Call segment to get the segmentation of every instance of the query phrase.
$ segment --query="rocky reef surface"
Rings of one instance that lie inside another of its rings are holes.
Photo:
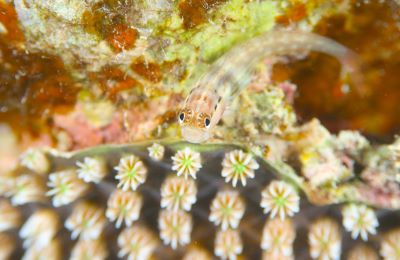
[[[394,1],[280,1],[210,0],[68,0],[54,1],[20,0],[0,1],[0,259],[207,259],[400,259],[400,139],[396,136],[400,128],[399,105],[400,28],[399,5]],[[336,40],[359,54],[362,86],[341,75],[340,63],[330,57],[315,53],[299,53],[296,61],[286,57],[262,60],[253,73],[250,84],[230,105],[216,131],[214,138],[205,144],[190,144],[182,141],[176,114],[195,82],[214,61],[235,45],[275,28],[312,31]]]

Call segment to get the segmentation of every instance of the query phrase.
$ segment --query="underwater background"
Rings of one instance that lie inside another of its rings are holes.
[[[400,259],[400,105],[400,5],[398,1],[312,0],[251,1],[238,0],[0,0],[0,259],[325,259]],[[358,55],[357,72],[343,75],[342,64],[332,56],[310,51],[262,59],[249,77],[250,84],[229,104],[211,139],[202,144],[191,144],[182,138],[178,115],[184,101],[201,76],[209,71],[211,65],[231,49],[255,37],[278,29],[290,31],[314,32],[340,43]],[[363,81],[353,80],[359,75]]]

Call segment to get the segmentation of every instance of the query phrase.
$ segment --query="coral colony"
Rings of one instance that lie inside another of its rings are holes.
[[[181,259],[185,260],[238,259],[399,260],[400,256],[400,149],[398,103],[400,97],[398,71],[400,43],[398,1],[342,1],[154,0],[133,1],[29,0],[0,0],[0,259],[102,260],[109,259]],[[341,113],[332,114],[338,106]]]
[[[28,171],[27,164],[22,166],[26,173],[22,177],[34,177],[43,182],[47,178],[47,187],[38,190],[36,186],[15,186],[10,189],[26,189],[27,194],[39,194],[27,200],[15,199],[21,197],[21,192],[6,193],[11,200],[1,200],[0,226],[3,233],[20,227],[19,236],[26,251],[23,258],[30,259],[31,255],[47,254],[56,258],[62,256],[57,249],[62,240],[58,235],[63,225],[74,242],[70,257],[74,259],[83,259],[88,250],[96,249],[95,256],[102,260],[111,254],[106,237],[111,232],[117,233],[118,257],[126,257],[130,259],[146,259],[157,255],[158,248],[168,247],[172,250],[179,250],[185,259],[197,259],[192,257],[203,257],[210,260],[212,254],[223,259],[235,259],[246,252],[246,241],[254,221],[260,225],[260,231],[254,230],[258,241],[258,257],[265,259],[294,259],[296,250],[294,243],[299,223],[297,215],[302,215],[299,191],[308,185],[297,186],[295,180],[278,172],[287,181],[264,175],[272,174],[265,166],[266,159],[245,152],[238,147],[234,149],[228,145],[213,145],[203,152],[195,150],[203,145],[187,146],[183,143],[156,145],[171,156],[163,159],[155,158],[150,145],[128,145],[118,153],[121,147],[112,148],[103,155],[92,152],[93,157],[87,157],[82,153],[67,154],[42,150],[42,162],[56,168],[61,168],[73,158],[79,162],[54,173]],[[342,215],[343,227],[336,218],[323,214],[312,217],[307,226],[309,255],[313,259],[340,259],[342,252],[342,242],[346,233],[353,239],[359,241],[348,254],[353,260],[359,255],[370,257],[379,254],[386,259],[397,259],[399,231],[395,229],[385,232],[380,238],[380,251],[376,252],[366,244],[360,243],[377,235],[379,228],[379,221],[373,208],[359,202],[344,203],[342,207],[336,207],[335,212]],[[106,204],[100,204],[95,198],[98,186],[110,186]],[[34,203],[41,206],[25,221],[20,207]],[[1,248],[3,254],[11,253],[16,241],[3,244]],[[230,150],[224,156],[218,155],[220,167],[210,165],[217,163],[208,160],[226,149]],[[230,176],[236,176],[242,185],[241,191],[231,180],[226,181],[227,171]],[[69,207],[69,213],[63,221],[56,208]],[[145,217],[154,214],[154,207],[158,208],[157,226]],[[347,201],[333,192],[323,200]],[[209,236],[206,229],[214,229],[213,245],[209,243]],[[146,151],[137,155],[130,154],[132,149]],[[210,188],[213,198],[202,192]],[[150,201],[145,196],[155,196],[156,201]],[[166,169],[151,169],[157,164]],[[249,194],[258,192],[256,198]],[[305,208],[312,207],[305,202]],[[52,202],[45,202],[50,197]],[[374,204],[373,199],[368,204]],[[253,205],[257,200],[258,206]],[[218,167],[219,173],[214,171]]]

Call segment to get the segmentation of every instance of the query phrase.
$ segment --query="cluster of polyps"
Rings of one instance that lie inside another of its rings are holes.
[[[115,229],[124,228],[120,231],[117,242],[119,248],[118,256],[130,259],[149,259],[160,243],[154,231],[144,225],[140,215],[144,204],[144,198],[139,188],[145,184],[150,174],[144,162],[137,155],[129,154],[121,157],[117,166],[115,178],[118,182],[109,194],[107,203],[100,204],[83,198],[90,193],[93,186],[100,185],[109,174],[106,160],[98,156],[84,158],[76,163],[77,168],[70,168],[47,174],[51,167],[50,160],[40,151],[30,150],[22,158],[22,165],[36,172],[28,174],[11,174],[0,176],[3,185],[0,189],[1,194],[11,199],[0,199],[0,258],[5,259],[14,251],[15,244],[7,232],[13,229],[20,228],[19,234],[25,250],[24,259],[32,259],[38,257],[49,259],[61,259],[61,240],[57,234],[61,231],[61,217],[57,208],[72,204],[72,209],[66,218],[64,225],[67,230],[71,232],[71,238],[77,241],[71,251],[70,259],[84,259],[88,257],[95,259],[104,259],[109,255],[104,231],[108,223],[115,223]],[[174,249],[187,247],[183,259],[212,259],[211,254],[199,245],[190,244],[194,222],[190,213],[195,206],[198,191],[196,178],[202,166],[202,155],[187,147],[173,154],[171,169],[176,172],[166,175],[160,187],[160,211],[158,217],[158,233],[163,243]],[[227,153],[221,163],[222,169],[221,176],[228,184],[216,193],[209,206],[208,220],[217,227],[214,243],[214,255],[224,259],[236,259],[244,250],[241,234],[241,223],[246,211],[246,194],[242,194],[235,187],[239,184],[246,186],[248,178],[255,178],[259,165],[252,155],[241,150],[235,150]],[[262,189],[260,206],[269,217],[265,222],[260,241],[264,259],[293,259],[293,245],[296,235],[296,222],[293,218],[300,210],[300,198],[295,187],[284,181],[273,180]],[[337,222],[329,218],[318,218],[310,224],[308,237],[311,259],[339,259],[341,255],[341,230]],[[344,205],[342,212],[344,229],[351,233],[352,239],[368,240],[368,235],[377,233],[378,221],[372,209],[360,204]],[[399,259],[400,248],[399,244],[400,230],[392,230],[383,236],[380,254],[385,259]],[[51,196],[53,207],[40,207],[24,221],[21,206],[34,202],[43,203]],[[362,256],[373,257],[377,253],[362,244],[350,252],[349,259],[355,259]],[[163,161],[165,148],[157,143],[148,148],[150,160]]]

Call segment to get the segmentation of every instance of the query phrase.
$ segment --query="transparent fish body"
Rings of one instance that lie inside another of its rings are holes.
[[[194,86],[186,100],[179,114],[179,119],[181,126],[183,138],[190,142],[198,143],[203,142],[212,136],[212,130],[222,117],[226,107],[231,103],[250,82],[251,78],[251,74],[256,64],[265,58],[287,56],[295,57],[310,51],[314,51],[324,53],[336,57],[342,64],[343,68],[343,72],[348,73],[356,70],[357,57],[351,50],[335,41],[313,33],[298,31],[275,30],[252,39],[235,47],[228,52],[214,63],[206,74],[202,76]]]

